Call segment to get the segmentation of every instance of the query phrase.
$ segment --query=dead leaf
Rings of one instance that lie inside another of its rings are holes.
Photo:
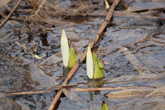
[[[11,0],[0,0],[0,8],[8,4]]]
[[[148,73],[151,73],[149,69],[148,71],[148,68],[144,67],[146,66],[144,65],[131,53],[127,48],[123,47],[121,47],[121,49],[124,53],[130,62],[135,68],[139,73],[141,75]]]

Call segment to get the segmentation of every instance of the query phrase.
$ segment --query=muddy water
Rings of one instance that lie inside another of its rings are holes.
[[[95,51],[99,58],[104,60],[105,66],[105,76],[102,80],[94,81],[88,80],[86,73],[86,66],[85,62],[82,63],[69,83],[69,85],[73,85],[79,87],[133,87],[149,87],[158,88],[156,93],[160,92],[164,86],[165,82],[165,41],[165,36],[164,31],[165,25],[163,21],[158,22],[158,20],[154,18],[132,17],[114,17],[112,21],[113,25],[108,26],[106,30],[103,34],[99,43],[94,46],[93,51]],[[36,33],[32,36],[22,31],[21,32],[17,31],[23,24],[15,21],[8,21],[0,30],[0,93],[6,93],[28,91],[46,90],[53,88],[57,85],[62,83],[68,72],[69,71],[63,70],[60,49],[60,45],[61,27],[56,28],[52,31],[48,31],[46,35],[40,35],[40,32]],[[155,107],[154,109],[160,109],[164,108],[163,103],[165,102],[163,94],[154,95],[141,99],[141,97],[136,97],[136,99],[132,97],[126,98],[112,98],[107,95],[111,92],[118,92],[114,90],[87,92],[76,92],[71,89],[69,90],[65,90],[64,93],[59,100],[55,109],[62,110],[71,110],[75,109],[84,110],[90,109],[97,110],[101,109],[102,102],[103,100],[107,102],[110,109],[118,110],[119,109],[137,109],[141,106],[141,109],[151,109]],[[81,55],[96,34],[104,20],[103,18],[89,18],[79,20],[81,21],[70,20],[66,21],[73,26],[65,28],[67,36],[76,46],[79,56]],[[29,95],[1,96],[0,105],[1,110],[47,110],[54,98],[57,91],[54,92],[34,95]],[[34,41],[37,47],[37,53],[33,52]],[[138,4],[132,3],[133,7]],[[130,16],[138,13],[134,13],[129,15]],[[162,8],[162,4],[161,6],[155,8]],[[155,13],[159,14],[159,12],[153,12]],[[150,105],[155,104],[154,107]]]

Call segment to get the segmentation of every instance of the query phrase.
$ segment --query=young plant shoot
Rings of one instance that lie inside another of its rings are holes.
[[[61,49],[63,62],[63,66],[67,68],[68,68],[69,60],[69,49],[68,40],[65,33],[65,32],[64,28],[62,31],[61,44]]]
[[[67,67],[72,68],[74,66],[77,61],[77,58],[76,51],[75,47],[72,42],[69,42],[69,46],[68,44],[68,40],[66,36],[66,34],[64,28],[62,32],[61,43],[61,50],[62,54],[63,64],[65,68],[69,68]]]
[[[94,74],[93,73],[93,60],[91,50],[91,48],[89,44],[87,51],[86,64],[87,71],[87,75],[89,79],[93,79]]]
[[[101,110],[108,110],[108,104],[104,101],[103,100]]]
[[[110,7],[110,6],[107,0],[104,0],[106,8],[107,9],[111,8]]]
[[[89,44],[87,51],[86,64],[87,68],[86,66],[87,70],[87,75],[89,79],[99,79],[104,77],[104,64],[103,60],[98,59],[96,54],[94,52],[93,55],[93,59],[92,57],[91,48],[90,50],[90,46]],[[93,60],[94,62],[95,67],[95,71],[93,74]]]

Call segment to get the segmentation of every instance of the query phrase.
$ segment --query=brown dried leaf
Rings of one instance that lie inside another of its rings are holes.
[[[129,60],[130,62],[135,68],[139,73],[141,75],[148,73],[151,73],[150,70],[149,71],[147,67],[146,67],[134,56],[127,48],[123,47],[121,49]]]
[[[0,8],[8,4],[11,0],[0,0]]]

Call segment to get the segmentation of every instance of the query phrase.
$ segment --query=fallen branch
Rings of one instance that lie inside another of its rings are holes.
[[[0,25],[0,28],[4,25],[11,16],[16,9],[22,1],[23,0],[19,0],[17,4],[14,8],[10,13]]]
[[[133,15],[129,14],[120,14],[125,11],[122,11],[118,12],[120,11],[115,11],[113,16],[116,17],[124,18],[128,17],[133,18],[144,18],[153,19],[157,19],[159,18],[151,15],[144,15],[146,16],[142,15],[138,15],[132,14]],[[107,15],[103,14],[99,15],[100,14],[88,14],[85,16],[80,15],[78,16],[87,17],[104,17]]]
[[[22,92],[8,93],[2,93],[6,96],[21,95],[28,95],[37,94],[50,93],[56,91],[54,90],[58,90],[62,92],[63,89],[68,89],[72,90],[76,92],[82,92],[97,91],[104,91],[109,90],[107,91],[111,90],[115,91],[113,90],[123,90],[121,91],[126,90],[138,90],[138,89],[140,90],[145,89],[149,89],[153,90],[155,88],[151,87],[147,86],[148,87],[143,86],[145,87],[107,87],[95,88],[91,87],[93,88],[74,88],[71,86],[64,86],[63,88],[62,86],[62,89],[58,88],[60,87],[54,88],[51,90],[34,91],[26,92]],[[56,101],[55,99],[54,101]],[[60,92],[59,93],[60,95]]]
[[[116,6],[119,2],[121,0],[115,0],[112,5],[109,12],[108,13],[105,19],[105,20],[99,30],[97,34],[94,38],[92,42],[90,44],[91,49],[95,43],[96,43],[99,38],[99,37],[108,24],[113,14],[114,10]],[[86,50],[81,56],[79,60],[72,69],[69,73],[67,77],[65,79],[62,85],[63,86],[67,85],[67,84],[72,77],[75,72],[78,68],[81,62],[85,59],[86,55],[87,49]],[[62,93],[61,89],[60,92],[59,90],[55,97],[53,101],[48,110],[53,110],[56,104]]]
[[[13,92],[13,93],[3,93],[4,95],[6,95],[6,96],[12,96],[12,95],[30,95],[30,94],[43,94],[43,93],[51,93],[51,92],[54,92],[56,90],[64,89],[65,88],[65,89],[69,89],[75,86],[63,86],[63,87],[61,86],[61,84],[54,87],[48,90],[41,90],[41,91],[29,91],[29,92],[27,91],[27,92]],[[62,88],[61,87],[62,87]]]
[[[165,88],[163,87],[159,87],[161,88],[148,88],[142,89],[144,88],[138,89],[128,89],[120,91],[112,92],[111,92],[107,94],[106,93],[107,98],[125,98],[128,97],[126,98],[131,97],[135,97],[140,96],[144,98],[148,98],[154,95],[157,96],[162,96],[164,92]]]
[[[101,88],[71,88],[71,90],[78,92],[82,92],[95,91],[102,91],[105,90],[103,91],[110,90],[122,90],[135,89],[139,89],[150,88],[148,87],[103,87]]]
[[[36,91],[32,92],[34,91],[28,92],[21,92],[9,93],[5,93],[3,94],[7,96],[18,95],[24,95],[37,94],[47,93],[54,92],[54,90],[45,90],[41,91]]]

